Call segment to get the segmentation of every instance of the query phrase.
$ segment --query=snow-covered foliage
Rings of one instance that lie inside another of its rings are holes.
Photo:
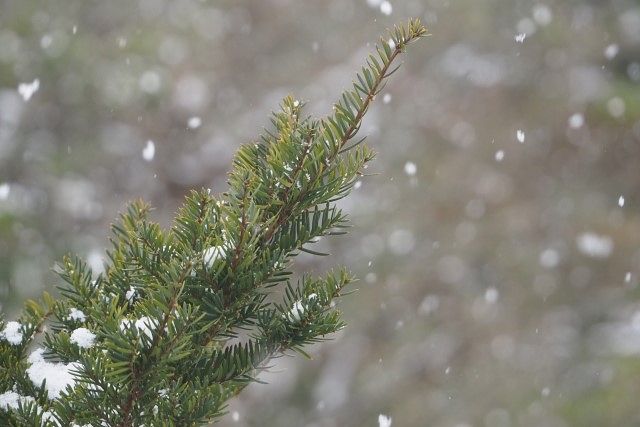
[[[72,362],[67,364],[59,362],[49,362],[43,358],[44,349],[40,348],[32,352],[27,359],[30,365],[26,370],[28,377],[32,382],[34,386],[39,387],[44,383],[46,392],[49,399],[58,399],[61,395],[68,387],[72,388],[76,382],[76,378],[75,374],[82,369],[82,365],[76,362]]]
[[[76,329],[71,333],[70,337],[70,341],[75,344],[82,348],[91,348],[95,341],[96,335],[92,333],[89,329],[80,327]]]
[[[18,322],[14,321],[6,322],[4,329],[0,333],[0,339],[4,340],[13,345],[19,345],[22,343],[23,339],[22,325]]]

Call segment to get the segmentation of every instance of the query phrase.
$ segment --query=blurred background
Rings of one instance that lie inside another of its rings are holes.
[[[318,272],[343,262],[360,277],[359,292],[341,302],[349,326],[328,343],[312,348],[313,361],[290,356],[276,360],[272,371],[231,404],[221,426],[341,427],[378,425],[380,414],[393,419],[393,427],[640,426],[640,289],[640,4],[636,1],[414,0],[250,1],[146,0],[124,1],[60,0],[0,0],[0,302],[7,317],[15,315],[23,300],[60,284],[50,268],[66,252],[78,253],[100,270],[110,224],[128,201],[141,196],[156,206],[156,220],[167,226],[188,189],[206,187],[223,192],[231,158],[239,144],[254,141],[283,96],[290,93],[308,102],[309,112],[325,116],[385,27],[411,16],[423,18],[433,36],[412,47],[403,64],[368,115],[361,130],[380,154],[369,177],[344,204],[355,225],[350,236],[321,242],[334,255],[326,259],[302,258],[298,268]]]

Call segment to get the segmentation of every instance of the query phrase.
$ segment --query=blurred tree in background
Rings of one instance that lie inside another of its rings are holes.
[[[49,269],[64,252],[77,252],[100,268],[109,224],[128,200],[141,196],[157,207],[157,218],[166,226],[188,188],[203,186],[222,191],[232,152],[260,132],[260,123],[282,96],[290,92],[314,101],[309,111],[320,116],[329,112],[333,94],[345,88],[379,28],[407,16],[420,16],[434,35],[369,113],[362,130],[381,156],[370,171],[379,173],[344,203],[358,225],[351,240],[320,243],[363,276],[357,301],[346,301],[349,327],[336,341],[313,352],[314,364],[283,358],[263,379],[270,384],[251,386],[221,425],[330,426],[375,425],[381,413],[391,416],[396,426],[628,426],[640,424],[640,411],[634,403],[640,374],[640,307],[637,288],[640,259],[640,5],[630,0],[604,2],[566,1],[335,0],[323,2],[142,0],[127,2],[0,0],[0,303],[9,316],[23,299],[58,284]],[[39,88],[27,102],[18,92],[18,85],[39,79]],[[154,141],[155,157],[147,162],[143,154],[149,140]],[[322,263],[306,258],[304,268],[323,269]]]

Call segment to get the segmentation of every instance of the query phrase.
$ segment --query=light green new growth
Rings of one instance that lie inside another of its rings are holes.
[[[319,341],[345,326],[333,301],[346,293],[344,288],[354,280],[344,269],[320,278],[303,277],[297,284],[290,283],[292,259],[300,252],[326,256],[310,248],[322,236],[345,234],[348,218],[334,203],[347,195],[375,153],[355,136],[370,105],[398,66],[393,62],[409,44],[427,34],[419,20],[410,20],[406,25],[394,27],[379,43],[354,81],[353,88],[343,93],[329,118],[315,119],[304,115],[303,104],[290,97],[283,99],[281,110],[273,115],[271,129],[256,143],[240,147],[228,177],[229,190],[218,197],[205,190],[190,192],[169,231],[149,219],[150,207],[141,201],[133,202],[112,228],[113,234],[106,272],[96,278],[83,261],[67,256],[58,268],[66,284],[57,300],[45,293],[42,304],[29,300],[17,324],[0,320],[0,426],[60,426],[197,426],[211,421],[223,413],[226,401],[251,383],[272,358],[291,350],[304,354],[305,345]],[[31,345],[41,333],[44,358]]]

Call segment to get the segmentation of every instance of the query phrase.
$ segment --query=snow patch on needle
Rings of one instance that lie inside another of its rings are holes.
[[[46,361],[43,357],[44,349],[40,348],[31,353],[28,360],[32,364],[26,371],[29,378],[36,387],[40,387],[45,380],[45,388],[49,399],[56,399],[69,387],[74,387],[76,380],[73,371],[77,371],[83,366],[75,361],[67,364],[61,363],[54,363]]]
[[[0,334],[0,339],[3,339],[13,345],[21,345],[23,338],[22,326],[19,322],[13,321],[9,321],[11,322],[6,323],[4,330]]]
[[[81,327],[76,329],[71,333],[70,338],[70,342],[75,344],[79,347],[85,349],[93,347],[95,341],[96,335],[86,328]]]

